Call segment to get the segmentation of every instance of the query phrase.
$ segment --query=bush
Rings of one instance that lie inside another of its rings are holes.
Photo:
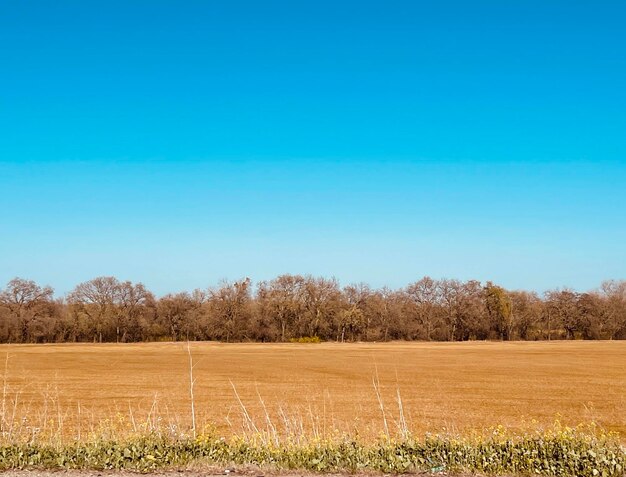
[[[296,343],[320,343],[321,339],[317,336],[312,336],[308,337],[291,338],[289,342]]]

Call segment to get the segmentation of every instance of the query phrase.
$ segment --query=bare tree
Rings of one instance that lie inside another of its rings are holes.
[[[67,297],[67,300],[76,315],[77,319],[87,316],[88,322],[88,328],[93,334],[93,342],[97,341],[102,342],[107,325],[111,320],[115,312],[115,304],[118,292],[119,282],[115,277],[99,277],[79,284]]]
[[[88,320],[88,326],[92,332],[94,341],[126,341],[129,333],[134,330],[133,342],[139,338],[139,318],[146,306],[154,302],[154,297],[141,283],[121,282],[114,277],[99,277],[79,284],[66,298],[78,320],[85,315]]]
[[[511,308],[512,318],[518,337],[523,340],[535,339],[539,339],[538,328],[542,318],[543,310],[543,303],[537,294],[533,292],[521,291],[510,291],[509,294],[511,301]]]
[[[175,294],[169,294],[163,297],[158,301],[157,308],[157,319],[163,325],[166,330],[167,336],[174,341],[178,341],[182,339],[189,340],[189,324],[194,318],[194,312],[201,304],[196,302],[187,292]]]
[[[610,280],[602,283],[601,288],[601,295],[604,301],[606,322],[604,324],[609,339],[626,339],[626,280]]]
[[[116,342],[125,342],[129,334],[133,335],[129,338],[133,341],[141,340],[141,325],[140,321],[145,315],[148,306],[154,307],[154,296],[145,287],[142,283],[133,284],[129,281],[119,283],[116,298],[116,303],[117,307],[115,315],[116,337]]]
[[[251,280],[247,278],[231,283],[224,281],[218,288],[210,289],[208,293],[209,297],[207,303],[212,331],[218,339],[228,342],[232,340],[239,341],[246,338],[246,334],[251,316]]]
[[[276,322],[280,331],[280,337],[281,341],[285,341],[291,335],[294,326],[304,309],[303,291],[305,280],[302,276],[296,275],[282,275],[268,282],[262,282],[258,284],[257,297],[259,304],[260,312]]]
[[[581,328],[581,317],[578,305],[579,295],[574,291],[567,289],[561,290],[554,290],[546,292],[546,311],[548,319],[548,338],[550,339],[554,330],[554,326],[563,331],[566,339],[573,339]]]
[[[339,285],[335,279],[317,278],[306,276],[302,285],[302,313],[298,318],[296,324],[300,335],[310,337],[328,334],[335,318],[343,306],[343,298]]]
[[[408,301],[409,307],[409,315],[416,321],[419,326],[419,337],[428,341],[432,340],[433,332],[438,323],[440,313],[438,304],[439,298],[439,289],[436,281],[429,277],[425,277],[420,280],[406,287],[404,293]]]
[[[381,339],[385,341],[402,338],[401,313],[401,299],[399,293],[385,287],[380,290],[375,292],[368,298],[367,303],[366,314],[371,317],[370,322],[377,330],[377,339]]]
[[[27,280],[19,278],[15,278],[7,284],[7,288],[0,293],[0,307],[4,307],[7,311],[9,316],[17,322],[17,334],[16,339],[22,342],[26,342],[30,341],[32,328],[35,321],[44,317],[50,310],[54,290],[50,287],[41,287],[31,280]]]

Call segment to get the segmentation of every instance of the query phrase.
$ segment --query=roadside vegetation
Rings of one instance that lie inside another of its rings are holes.
[[[553,429],[520,435],[511,435],[499,427],[490,433],[463,437],[432,434],[418,440],[407,434],[396,437],[385,436],[374,442],[363,442],[347,436],[333,439],[304,439],[300,436],[278,440],[267,434],[226,439],[210,434],[174,438],[158,433],[123,439],[95,439],[65,443],[47,443],[36,440],[0,444],[0,470],[21,469],[122,469],[145,472],[163,469],[178,469],[223,466],[250,466],[271,470],[303,470],[317,472],[347,472],[370,471],[387,473],[428,472],[476,472],[493,475],[535,475],[597,477],[622,476],[626,465],[626,452],[615,437],[591,428],[567,428],[556,424]]]

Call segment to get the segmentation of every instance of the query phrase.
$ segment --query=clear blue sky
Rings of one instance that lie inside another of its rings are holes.
[[[215,284],[222,278],[262,280],[287,272],[336,277],[344,284],[361,280],[376,286],[400,287],[423,276],[491,279],[507,287],[540,290],[555,287],[594,288],[604,279],[626,277],[626,2],[559,1],[477,2],[362,1],[89,2],[1,2],[0,17],[0,287],[14,276],[36,279],[63,294],[80,282],[103,274],[142,282],[159,294]]]

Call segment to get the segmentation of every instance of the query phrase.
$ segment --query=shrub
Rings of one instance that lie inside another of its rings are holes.
[[[308,337],[291,338],[289,342],[296,343],[320,343],[321,339],[317,336],[312,336]]]

